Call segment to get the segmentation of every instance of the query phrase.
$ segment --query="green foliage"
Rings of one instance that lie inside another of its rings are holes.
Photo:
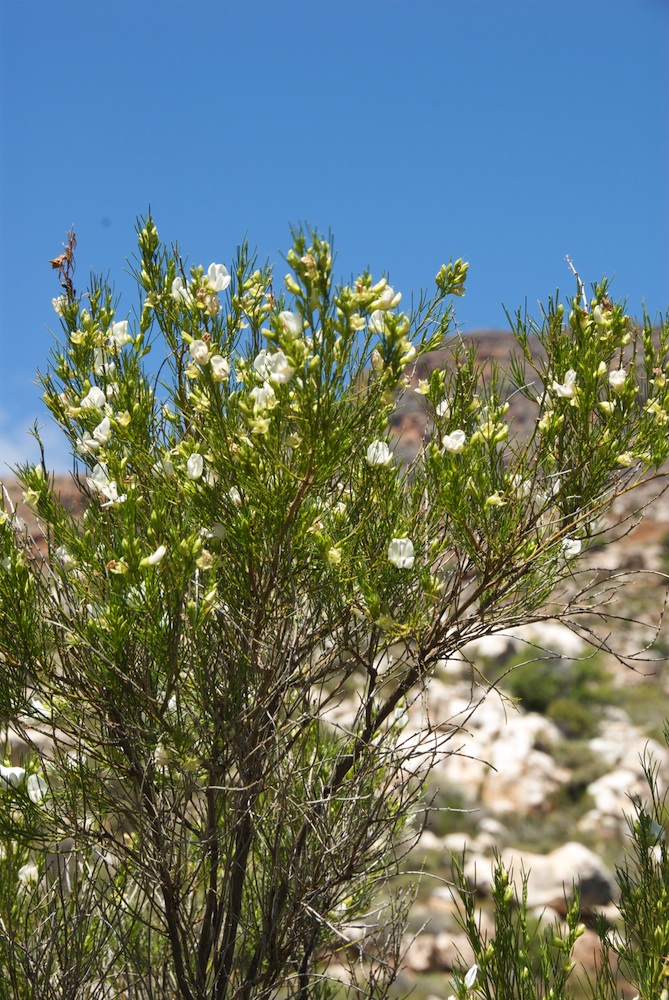
[[[584,993],[595,1000],[616,1000],[636,994],[640,1000],[666,1000],[669,989],[669,855],[666,845],[668,814],[666,796],[659,791],[657,765],[648,757],[643,764],[648,787],[648,801],[633,799],[633,813],[629,820],[630,842],[626,859],[616,872],[620,895],[621,926],[612,929],[603,917],[598,921],[601,949],[595,981],[574,981],[573,947],[586,928],[580,921],[577,886],[563,925],[532,925],[527,907],[527,873],[522,873],[522,891],[517,899],[511,878],[498,857],[494,861],[492,896],[494,911],[494,931],[489,935],[482,932],[476,909],[476,898],[464,875],[463,863],[454,863],[454,897],[460,921],[475,955],[475,965],[468,970],[461,966],[454,975],[453,986],[458,1000],[481,998],[488,1000],[575,1000]],[[669,740],[669,729],[665,729],[665,739]]]
[[[454,976],[453,983],[457,1000],[478,997],[488,1000],[540,1000],[568,1000],[567,980],[573,968],[571,954],[574,944],[586,929],[580,921],[578,891],[568,906],[564,928],[557,924],[542,927],[530,918],[527,908],[527,874],[523,873],[521,899],[518,907],[511,875],[497,856],[494,861],[493,882],[491,891],[494,910],[494,930],[489,936],[482,933],[476,910],[475,895],[468,887],[462,864],[454,863],[455,898],[459,920],[473,949],[475,961],[470,970],[460,969]]]
[[[568,801],[575,803],[581,802],[590,784],[607,773],[608,768],[606,763],[589,745],[587,737],[579,738],[568,735],[565,739],[551,745],[550,752],[557,764],[570,770],[571,777],[568,783],[563,788],[562,793]]]
[[[449,730],[404,736],[409,703],[418,702],[436,666],[474,639],[551,615],[565,619],[597,608],[598,590],[577,568],[597,520],[620,494],[656,476],[667,455],[669,325],[654,341],[649,323],[639,330],[599,284],[589,305],[573,299],[567,327],[562,305],[551,301],[540,325],[516,321],[520,350],[511,381],[494,369],[486,378],[474,347],[452,338],[449,363],[419,385],[429,430],[411,466],[392,451],[391,424],[415,361],[446,342],[453,326],[452,297],[463,294],[468,265],[459,259],[439,270],[433,292],[404,314],[394,288],[365,272],[349,284],[334,283],[332,246],[316,232],[294,231],[283,288],[243,245],[229,272],[222,264],[186,268],[178,249],[164,246],[151,217],[139,223],[135,278],[141,296],[135,322],[124,317],[107,281],[96,277],[81,297],[73,290],[73,236],[59,270],[64,294],[54,301],[62,337],[41,380],[46,403],[70,444],[84,517],[63,507],[43,463],[17,469],[26,502],[44,527],[45,552],[29,538],[7,499],[0,515],[0,712],[8,724],[8,758],[0,774],[0,954],[8,972],[1,988],[11,1000],[68,996],[99,1000],[123,991],[137,1000],[221,1000],[326,995],[328,966],[355,920],[370,928],[350,969],[350,990],[384,998],[397,971],[406,901],[386,888],[416,836],[423,784],[434,762],[448,751]],[[513,383],[539,400],[539,418],[528,439],[515,438],[506,418]],[[20,745],[30,749],[21,766],[8,764]],[[542,343],[544,361],[532,357],[531,333]],[[369,911],[385,885],[383,912]],[[574,693],[591,683],[574,676]]]
[[[592,706],[607,700],[610,689],[606,688],[607,674],[594,658],[571,660],[562,657],[525,661],[513,668],[505,682],[506,689],[526,710],[547,714],[570,735],[577,737],[589,735],[586,706]],[[580,706],[581,713],[574,716],[575,732],[568,732],[570,709],[577,711]]]
[[[572,697],[570,698],[558,698],[550,704],[546,713],[547,717],[559,727],[565,736],[577,739],[585,739],[593,737],[596,733],[598,721],[589,707]]]

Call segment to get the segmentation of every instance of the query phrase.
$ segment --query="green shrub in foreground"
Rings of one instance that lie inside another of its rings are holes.
[[[580,980],[572,954],[575,943],[586,928],[580,921],[578,886],[574,890],[563,924],[531,924],[527,908],[527,873],[522,873],[522,895],[518,901],[509,873],[498,858],[494,862],[492,895],[495,928],[491,935],[482,934],[476,911],[475,896],[465,878],[462,863],[454,865],[455,896],[460,921],[475,955],[475,964],[467,970],[463,966],[454,977],[455,1000],[574,1000],[585,995],[593,1000],[666,1000],[669,995],[669,859],[666,842],[668,815],[666,795],[659,792],[657,764],[647,757],[643,764],[648,786],[648,800],[634,799],[630,827],[630,842],[625,859],[616,872],[620,895],[621,926],[611,930],[603,916],[599,922],[601,949],[595,982]]]
[[[452,298],[463,294],[467,266],[461,259],[439,269],[433,291],[406,313],[388,280],[364,273],[347,285],[332,280],[332,246],[315,233],[295,232],[283,286],[241,246],[233,264],[186,267],[148,219],[139,225],[135,275],[140,298],[135,320],[122,313],[108,282],[95,278],[82,296],[73,289],[74,237],[56,261],[64,293],[54,301],[62,336],[41,379],[47,405],[69,442],[85,514],[77,520],[56,495],[45,462],[17,469],[26,500],[44,528],[46,554],[35,545],[7,500],[0,518],[0,714],[8,729],[7,758],[0,772],[0,997],[21,1000],[57,997],[210,1000],[329,995],[328,965],[357,928],[361,958],[349,970],[352,991],[383,998],[397,973],[406,899],[391,891],[381,912],[374,903],[420,832],[422,785],[436,759],[452,751],[446,719],[407,737],[407,706],[419,699],[436,666],[471,640],[532,621],[601,611],[602,591],[578,563],[615,498],[657,475],[669,452],[668,326],[635,325],[601,282],[588,303],[580,283],[569,306],[550,300],[540,323],[516,319],[519,352],[510,377],[484,372],[474,349],[453,336]],[[422,448],[409,466],[393,451],[392,418],[421,356],[450,345],[448,364],[417,384],[429,427]],[[509,391],[531,396],[539,413],[529,437],[517,438],[507,420]]]

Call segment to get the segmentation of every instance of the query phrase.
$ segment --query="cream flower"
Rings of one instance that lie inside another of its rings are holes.
[[[371,313],[369,320],[369,327],[370,331],[379,335],[383,335],[385,328],[385,321],[384,310],[378,309]]]
[[[96,386],[92,386],[89,391],[81,400],[79,406],[83,408],[101,409],[104,405],[106,401],[106,396],[102,389]]]
[[[166,546],[162,544],[149,556],[140,561],[140,568],[152,567],[157,565],[162,561],[166,554],[167,550]]]
[[[202,366],[206,365],[210,359],[210,355],[206,342],[200,339],[198,339],[191,342],[189,346],[189,352],[194,361],[199,365]]]
[[[133,340],[128,331],[128,320],[113,323],[108,335],[108,344],[110,349],[118,351],[124,346]]]
[[[389,544],[388,553],[388,560],[401,569],[412,569],[415,559],[413,542],[408,538],[393,538]]]
[[[479,969],[477,964],[474,964],[468,971],[465,976],[464,981],[465,987],[469,990],[475,984]]]
[[[104,417],[102,421],[96,426],[93,432],[93,437],[98,444],[99,445],[104,445],[108,443],[111,437],[111,432],[110,417]]]
[[[560,398],[566,398],[570,399],[574,397],[576,386],[576,372],[571,369],[566,372],[564,383],[561,384],[553,380],[552,389]]]
[[[210,316],[215,317],[220,313],[221,309],[220,301],[217,293],[213,292],[206,293],[203,299],[206,311]]]
[[[226,380],[230,374],[230,365],[228,360],[219,355],[215,355],[210,358],[210,363],[213,379],[220,382]]]
[[[25,769],[20,767],[7,767],[0,765],[0,787],[13,788],[17,788],[22,784],[25,779],[26,773]]]
[[[64,545],[59,545],[54,552],[54,556],[62,567],[66,572],[74,568],[76,563]]]
[[[36,774],[32,774],[27,778],[26,787],[28,796],[33,803],[38,803],[44,799],[48,791],[48,785],[46,781],[41,775]]]
[[[270,355],[266,349],[262,349],[256,357],[253,364],[256,372],[263,380],[270,380],[278,384],[285,384],[290,380],[294,373],[295,369],[291,367],[286,356],[281,349]]]
[[[376,300],[372,303],[372,307],[376,310],[386,311],[395,308],[400,302],[402,297],[401,293],[395,293],[394,289],[387,284]]]
[[[231,278],[225,266],[221,264],[211,263],[207,272],[207,282],[211,290],[215,292],[220,292],[225,290],[230,283]]]
[[[187,286],[185,279],[181,276],[177,276],[172,283],[170,296],[177,302],[183,302],[188,305],[192,304],[193,297],[191,292]]]
[[[116,481],[110,480],[107,466],[103,463],[98,463],[94,468],[91,476],[87,478],[87,483],[91,489],[101,494],[107,498],[108,503],[100,506],[108,506],[112,504],[124,502],[127,498],[125,494],[119,496]]]
[[[273,408],[276,404],[276,396],[273,388],[269,382],[265,381],[262,386],[255,387],[250,391],[249,396],[253,401],[254,407],[254,411],[259,412]]]
[[[296,313],[288,311],[282,311],[279,315],[279,320],[286,334],[291,338],[295,339],[301,336],[303,329],[303,321],[301,316]]]
[[[100,444],[88,431],[84,431],[82,438],[77,440],[76,448],[78,453],[83,456],[95,454],[94,453],[100,449]]]
[[[625,385],[627,378],[627,371],[623,368],[618,369],[610,372],[608,378],[609,384],[613,392],[618,393],[622,391]]]
[[[498,507],[506,505],[506,503],[500,496],[498,491],[496,491],[486,499],[485,504],[486,507]]]
[[[582,547],[582,543],[579,539],[569,538],[564,538],[562,541],[562,547],[563,555],[568,559],[576,557],[580,554]]]
[[[366,455],[366,461],[371,466],[389,466],[392,461],[392,453],[387,443],[380,440],[375,440],[368,447]]]
[[[442,439],[442,446],[444,450],[456,454],[461,453],[464,449],[466,438],[465,431],[458,429],[449,434],[444,435]]]
[[[93,371],[96,376],[105,376],[109,377],[113,375],[116,369],[116,366],[114,362],[107,359],[106,352],[101,348],[95,348],[94,353]]]
[[[204,467],[203,457],[198,453],[192,453],[188,459],[187,464],[187,474],[190,479],[197,480],[202,476]]]
[[[37,867],[34,863],[29,863],[21,867],[20,867],[17,874],[19,885],[22,888],[28,888],[37,885],[39,878],[39,871]]]

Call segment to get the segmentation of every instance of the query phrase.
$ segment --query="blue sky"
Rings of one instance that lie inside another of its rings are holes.
[[[365,268],[386,273],[407,302],[452,255],[471,261],[467,297],[457,304],[462,329],[505,328],[504,306],[534,311],[557,287],[570,294],[574,286],[563,257],[569,253],[587,283],[616,272],[613,289],[639,315],[644,298],[652,314],[669,306],[669,3],[665,0],[310,0],[78,0],[0,0],[0,476],[7,464],[37,456],[26,429],[37,419],[46,425],[47,461],[57,469],[67,468],[67,454],[33,383],[36,368],[43,367],[58,324],[50,303],[60,289],[47,261],[59,252],[67,229],[74,225],[78,240],[76,288],[84,288],[90,271],[110,273],[129,313],[135,301],[123,267],[134,249],[134,219],[150,205],[162,239],[180,244],[192,263],[230,262],[244,236],[283,271],[280,256],[288,248],[290,223],[307,222],[335,235],[338,272],[345,279]]]

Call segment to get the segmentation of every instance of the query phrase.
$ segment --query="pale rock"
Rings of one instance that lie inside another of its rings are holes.
[[[440,971],[451,971],[457,966],[468,968],[474,963],[474,954],[466,935],[462,933],[449,933],[443,932],[436,935],[434,945],[434,960],[436,969]]]
[[[603,813],[598,809],[590,809],[580,817],[576,825],[578,832],[583,835],[594,836],[599,839],[606,839],[619,838],[626,827],[626,822],[622,816],[614,816]]]
[[[565,897],[571,898],[573,884],[580,884],[581,906],[586,910],[611,903],[617,895],[617,886],[613,874],[595,853],[579,842],[568,842],[546,855],[541,855],[509,849],[502,852],[501,859],[513,882],[516,893],[519,898],[522,891],[522,872],[527,873],[527,904],[529,908],[550,907],[562,915],[566,912]],[[475,871],[468,863],[466,867],[466,876],[478,888],[489,893],[492,885],[492,866],[485,871],[479,865]]]
[[[433,972],[435,968],[435,936],[427,933],[422,933],[407,941],[404,948],[403,967],[417,973]]]

